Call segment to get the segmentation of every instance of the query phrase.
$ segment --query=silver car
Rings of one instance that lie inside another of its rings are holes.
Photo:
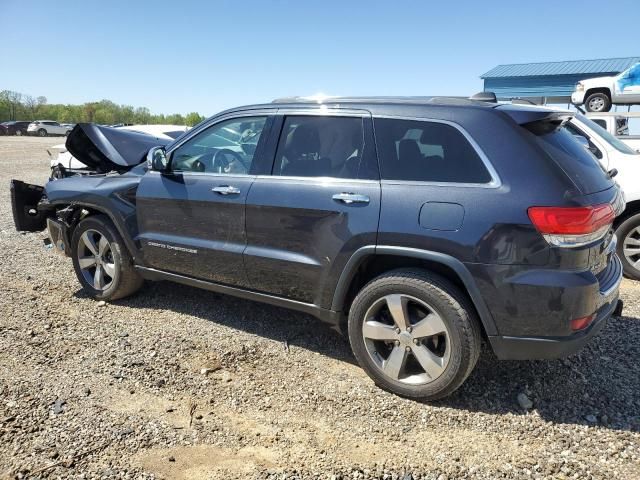
[[[72,126],[66,126],[54,121],[46,120],[38,120],[40,121],[35,121],[29,124],[26,132],[30,135],[37,135],[43,137],[50,135],[60,135],[65,136],[72,130]]]

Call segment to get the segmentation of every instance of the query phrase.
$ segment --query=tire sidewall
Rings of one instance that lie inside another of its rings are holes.
[[[39,129],[41,130],[37,130],[39,131],[37,132],[40,137],[46,137],[47,135],[47,131],[44,129]]]
[[[403,396],[416,398],[423,397],[435,398],[446,395],[449,387],[461,375],[466,375],[466,368],[463,364],[462,352],[464,339],[457,322],[461,321],[458,313],[452,304],[440,295],[434,294],[433,290],[428,290],[401,282],[390,282],[370,289],[365,288],[356,298],[349,314],[349,322],[348,326],[349,338],[353,352],[362,367],[374,380],[377,385],[384,389]],[[413,386],[387,378],[378,368],[370,357],[362,335],[364,316],[373,303],[385,295],[398,293],[410,295],[423,301],[433,308],[447,326],[449,337],[450,359],[444,372],[435,380],[427,384]],[[447,293],[437,285],[431,284],[432,289]],[[376,279],[368,285],[375,286]]]
[[[618,242],[617,247],[617,253],[622,263],[624,274],[628,277],[636,280],[640,280],[640,271],[629,264],[624,254],[624,240],[630,231],[640,226],[640,212],[627,218],[616,230],[616,234]]]
[[[72,259],[75,272],[78,279],[84,290],[93,298],[100,300],[109,300],[118,289],[122,275],[122,267],[124,258],[122,252],[122,246],[118,235],[114,232],[113,227],[100,217],[90,217],[80,222],[73,233],[71,242],[72,246]],[[109,288],[105,290],[98,290],[86,281],[79,266],[78,255],[78,244],[83,233],[88,230],[93,230],[97,231],[105,237],[110,245],[115,266],[115,275]]]

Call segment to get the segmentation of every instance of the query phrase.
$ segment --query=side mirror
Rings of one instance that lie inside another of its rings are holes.
[[[164,147],[159,146],[151,148],[147,154],[147,166],[149,170],[163,172],[167,171],[168,167],[168,161]]]

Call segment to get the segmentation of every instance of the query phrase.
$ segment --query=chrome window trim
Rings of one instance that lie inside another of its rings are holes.
[[[478,155],[492,179],[490,182],[484,183],[454,182],[428,181],[406,180],[391,180],[382,178],[382,169],[380,169],[381,181],[381,185],[417,185],[430,186],[480,188],[487,188],[494,189],[502,187],[502,182],[500,177],[489,159],[482,149],[471,135],[460,125],[452,121],[425,117],[402,116],[390,115],[373,115],[373,126],[375,135],[375,121],[377,118],[384,119],[389,119],[415,121],[430,122],[448,125],[458,130],[465,138]],[[383,161],[378,154],[379,163]]]
[[[308,183],[312,180],[315,183],[338,184],[350,184],[354,183],[363,184],[372,184],[379,185],[381,180],[363,179],[356,179],[336,177],[320,176],[290,176],[268,175],[257,175],[255,179],[271,179],[281,181],[285,181],[303,183],[301,182]]]

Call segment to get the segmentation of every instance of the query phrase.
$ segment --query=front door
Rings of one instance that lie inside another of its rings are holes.
[[[380,207],[380,186],[369,112],[354,112],[350,115],[334,116],[329,110],[288,114],[280,112],[273,126],[275,158],[270,175],[259,175],[253,185],[247,198],[247,247],[245,251],[245,265],[250,286],[255,290],[329,308],[335,284],[347,261],[358,248],[367,245],[375,245]]]
[[[139,235],[145,266],[228,285],[244,286],[247,280],[241,257],[246,244],[245,225],[245,202],[254,178],[252,167],[262,153],[262,144],[271,119],[268,113],[222,119],[200,128],[167,152],[169,159],[169,173],[150,171],[143,178],[137,191],[137,204]]]

